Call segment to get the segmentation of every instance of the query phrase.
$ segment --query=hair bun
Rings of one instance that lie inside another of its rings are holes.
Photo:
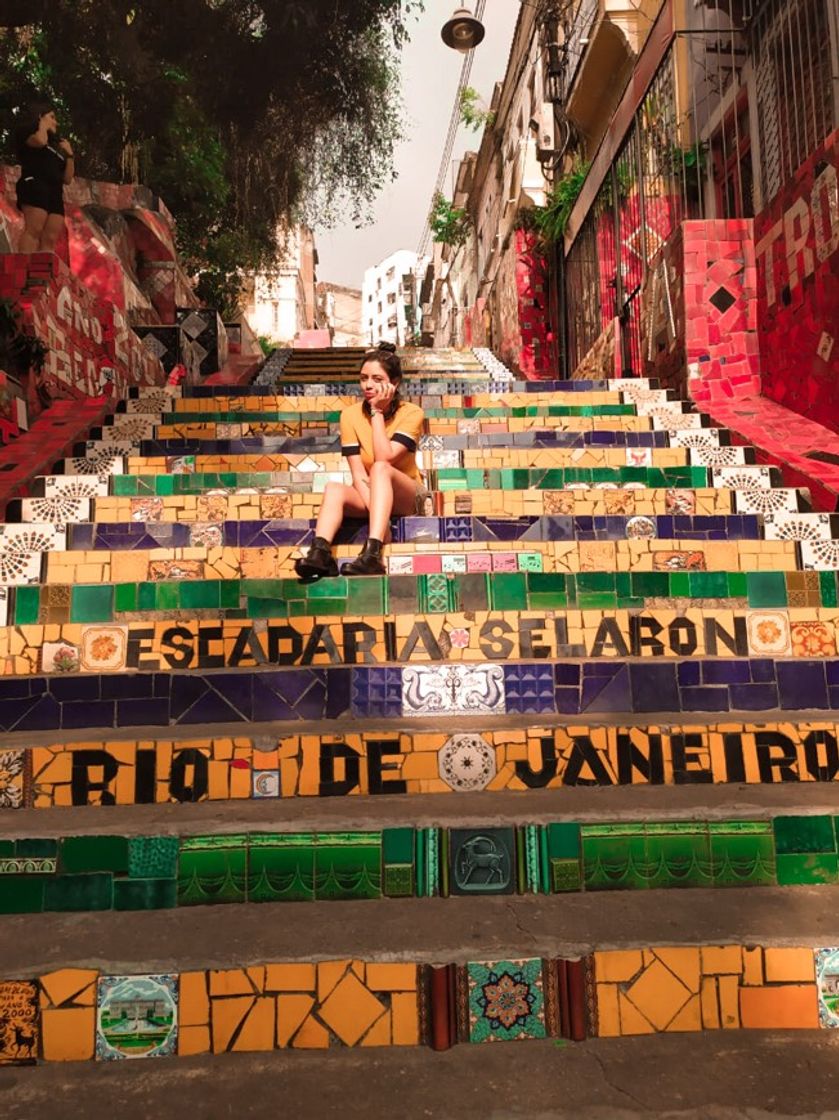
[[[375,349],[381,352],[396,353],[398,347],[393,342],[380,340]]]

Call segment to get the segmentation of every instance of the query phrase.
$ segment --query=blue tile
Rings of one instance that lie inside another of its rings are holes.
[[[702,662],[702,679],[704,684],[720,684],[749,683],[751,679],[750,662],[743,660],[722,659],[718,660],[706,660]]]
[[[684,706],[683,710],[687,713],[697,711],[712,711],[721,712],[728,711],[730,706],[728,689],[724,687],[690,687],[682,689],[682,702]]]
[[[700,681],[700,664],[696,661],[684,661],[678,664],[678,682],[680,686],[698,685]]]
[[[677,681],[675,664],[629,663],[629,670],[633,702],[633,711],[638,712],[650,711],[657,712],[681,712],[681,705]]]
[[[571,686],[578,687],[581,675],[581,667],[579,664],[570,662],[558,662],[554,664],[554,673],[557,686]]]
[[[778,706],[778,691],[775,684],[759,683],[761,684],[733,684],[730,689],[731,705],[731,710],[764,711],[769,711]]]
[[[753,659],[750,661],[751,671],[751,679],[755,682],[759,682],[766,683],[775,681],[776,677],[774,660],[766,659]]]
[[[796,661],[777,661],[778,687],[780,698],[780,707],[784,709],[825,709],[829,707],[826,684],[824,663],[816,661]]]

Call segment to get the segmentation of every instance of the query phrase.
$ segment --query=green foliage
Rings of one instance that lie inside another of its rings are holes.
[[[478,132],[486,126],[493,127],[495,120],[496,112],[481,107],[481,99],[477,90],[467,86],[461,91],[460,100],[460,113],[461,121],[474,132]]]
[[[379,190],[392,178],[394,147],[403,134],[397,62],[412,16],[423,6],[415,0],[358,0],[340,4],[327,0],[95,0],[23,0],[30,26],[18,26],[0,2],[0,103],[9,108],[39,94],[56,100],[62,132],[76,143],[78,174],[96,179],[144,182],[166,201],[178,221],[180,247],[206,293],[225,310],[238,298],[240,271],[262,267],[275,253],[277,230],[305,218],[323,227],[348,217],[358,224],[366,220]],[[7,132],[0,140],[3,155],[10,156]]]
[[[268,358],[275,348],[275,345],[271,339],[264,335],[260,335],[257,340],[264,356]]]
[[[535,209],[533,220],[538,231],[545,242],[551,244],[563,238],[572,211],[582,189],[590,168],[590,162],[578,161],[571,170],[556,181],[547,201],[546,207]]]
[[[15,376],[23,377],[31,370],[41,373],[49,351],[47,346],[39,339],[24,330],[21,320],[21,313],[9,299],[0,299],[0,369]]]
[[[458,247],[464,244],[468,235],[469,225],[469,218],[466,210],[455,207],[438,191],[432,201],[432,206],[429,216],[429,223],[433,241],[454,247]]]

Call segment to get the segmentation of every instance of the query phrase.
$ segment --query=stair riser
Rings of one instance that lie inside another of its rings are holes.
[[[643,718],[629,726],[583,720],[569,727],[540,726],[537,716],[528,729],[436,730],[405,732],[391,726],[368,732],[349,730],[320,735],[271,730],[257,737],[246,731],[233,737],[194,732],[185,739],[170,731],[115,742],[93,736],[77,742],[70,731],[55,745],[12,748],[3,757],[3,807],[13,811],[5,823],[18,834],[13,810],[172,804],[173,824],[178,821],[176,805],[204,801],[366,797],[386,793],[401,797],[459,792],[476,796],[482,792],[572,789],[578,787],[777,785],[795,783],[833,786],[839,779],[839,724],[833,719],[770,718],[756,726],[742,717],[716,722],[692,714],[683,722]],[[532,810],[511,796],[508,812],[520,815]],[[542,820],[552,809],[541,803],[531,808]],[[786,854],[801,854],[794,846],[783,849]]]

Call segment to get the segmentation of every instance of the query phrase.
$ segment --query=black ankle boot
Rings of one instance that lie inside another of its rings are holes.
[[[371,538],[366,541],[360,554],[355,560],[343,563],[341,567],[341,575],[383,575],[386,571],[382,556],[382,542]]]
[[[331,550],[331,544],[323,538],[315,537],[305,557],[298,558],[295,562],[295,570],[298,577],[304,580],[313,580],[321,578],[337,576],[338,572],[337,564]]]

